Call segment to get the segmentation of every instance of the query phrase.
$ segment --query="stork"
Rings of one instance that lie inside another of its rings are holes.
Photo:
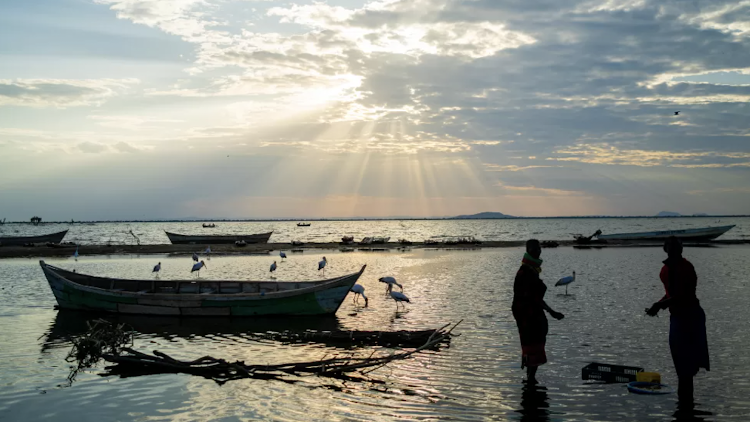
[[[390,291],[390,295],[395,301],[397,305],[397,312],[398,310],[399,303],[403,302],[410,303],[410,299],[405,295],[401,292]]]
[[[573,275],[571,276],[564,277],[558,280],[555,286],[563,286],[563,284],[566,288],[566,292],[565,294],[567,295],[567,285],[575,281],[575,271],[573,271]]]
[[[282,260],[287,258],[287,256],[285,252],[281,251],[280,251],[279,255]]]
[[[201,268],[205,267],[206,268],[207,268],[205,262],[201,260],[201,261],[197,263],[192,266],[191,273],[194,272],[199,272]]]
[[[363,286],[359,284],[355,284],[350,290],[350,291],[355,293],[354,298],[354,303],[358,303],[357,301],[359,296],[363,296],[362,297],[365,301],[365,307],[368,307],[368,298],[364,295],[365,289]]]
[[[161,269],[161,264],[160,262],[155,266],[154,267],[152,271],[154,273],[159,273]]]
[[[326,266],[328,261],[327,261],[326,257],[323,257],[321,261],[319,261],[318,266],[318,271],[323,270],[324,270]],[[325,271],[324,272],[325,274]]]
[[[386,293],[390,293],[392,291],[393,285],[397,285],[401,290],[403,293],[403,286],[397,282],[395,278],[390,276],[385,276],[387,277],[380,277],[379,281],[387,284],[387,286]]]
[[[273,273],[277,268],[277,264],[275,260],[270,267],[270,272]]]
[[[197,253],[193,253],[192,257],[193,261],[198,262],[199,260],[199,255],[198,257]]]

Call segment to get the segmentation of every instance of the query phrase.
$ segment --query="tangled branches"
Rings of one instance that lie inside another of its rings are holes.
[[[72,339],[72,347],[65,359],[68,362],[77,362],[77,366],[72,369],[68,377],[68,381],[72,383],[80,370],[92,367],[105,355],[109,355],[118,356],[128,346],[133,346],[133,337],[132,330],[127,328],[126,324],[119,324],[115,325],[108,321],[101,319],[86,322],[88,329],[86,333],[76,338]]]

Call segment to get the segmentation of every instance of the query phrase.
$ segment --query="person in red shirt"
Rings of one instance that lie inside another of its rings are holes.
[[[542,249],[538,240],[532,239],[526,242],[526,253],[523,258],[522,264],[515,277],[512,310],[519,331],[522,349],[522,368],[527,367],[527,383],[532,384],[537,383],[535,375],[539,366],[547,362],[545,347],[548,330],[548,322],[544,312],[546,311],[557,320],[564,318],[563,314],[553,310],[545,303],[544,298],[547,288],[540,278],[542,260],[540,258]]]
[[[660,274],[660,278],[665,287],[666,293],[660,300],[652,305],[646,312],[649,316],[656,316],[660,310],[670,308],[670,328],[669,339],[670,349],[678,379],[678,398],[680,403],[690,405],[693,401],[693,378],[700,368],[710,369],[706,330],[706,316],[696,295],[697,277],[693,265],[682,256],[683,247],[679,239],[673,236],[667,239],[664,245],[664,250],[668,255]]]

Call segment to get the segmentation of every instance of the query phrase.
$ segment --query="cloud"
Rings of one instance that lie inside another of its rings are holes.
[[[660,166],[665,166],[687,168],[717,168],[750,167],[750,152],[733,152],[701,151],[681,152],[635,149],[623,149],[610,144],[603,143],[599,144],[583,144],[562,148],[556,151],[557,156],[547,159],[555,161],[569,161],[594,164],[613,165],[625,165],[645,167]],[[709,159],[722,161],[721,162],[707,163],[701,162]]]
[[[537,196],[554,197],[587,196],[585,192],[579,191],[548,188],[544,188],[533,186],[512,186],[506,185],[501,182],[497,186],[499,187],[501,192],[505,192],[517,196]]]
[[[100,105],[108,99],[126,91],[140,82],[136,79],[82,79],[78,80],[70,79],[0,79],[0,106],[49,107],[63,108],[83,106]]]
[[[86,141],[78,144],[77,149],[84,153],[95,154],[101,153],[109,150],[109,147],[105,145]]]

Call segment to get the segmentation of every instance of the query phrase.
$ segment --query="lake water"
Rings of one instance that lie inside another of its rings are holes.
[[[144,351],[160,350],[179,358],[193,359],[206,355],[251,363],[274,363],[311,360],[339,354],[369,355],[374,348],[347,350],[319,344],[290,345],[254,339],[249,333],[284,330],[327,329],[388,330],[435,328],[464,319],[449,347],[390,364],[369,375],[386,384],[349,382],[289,377],[298,383],[255,380],[232,381],[223,385],[195,376],[171,374],[123,378],[104,376],[104,364],[80,374],[72,385],[67,384],[68,364],[64,359],[70,347],[69,336],[83,332],[87,315],[53,310],[54,299],[35,259],[0,260],[0,421],[72,420],[79,421],[125,420],[156,421],[209,420],[453,420],[658,421],[675,419],[677,395],[641,396],[628,393],[624,384],[592,384],[581,380],[581,368],[593,361],[644,367],[661,373],[664,384],[677,385],[667,342],[668,312],[655,319],[644,316],[643,310],[664,294],[658,276],[664,254],[657,248],[578,250],[571,248],[545,249],[542,275],[549,287],[546,299],[553,308],[567,315],[561,322],[550,319],[549,362],[538,371],[542,388],[525,389],[517,330],[510,311],[513,279],[523,252],[519,247],[462,251],[415,250],[404,252],[324,252],[330,262],[327,277],[355,272],[363,263],[369,266],[360,281],[370,299],[369,309],[355,307],[349,297],[334,318],[275,318],[195,321],[166,318],[120,318],[138,330],[135,348]],[[696,377],[697,408],[689,420],[746,420],[750,413],[750,358],[747,322],[750,317],[748,246],[724,246],[713,248],[687,248],[685,254],[695,265],[699,276],[698,295],[706,312],[712,371]],[[184,278],[192,263],[189,257],[100,257],[46,260],[50,263],[80,272],[130,278],[150,277],[151,266],[162,261],[162,279]],[[265,279],[273,256],[214,257],[200,276],[205,279]],[[323,254],[307,251],[279,264],[278,280],[318,279],[316,263]],[[377,279],[385,275],[396,276],[413,302],[399,313]],[[575,270],[578,275],[567,296],[553,282]]]
[[[244,234],[273,232],[270,243],[283,243],[298,240],[305,242],[339,242],[342,236],[351,235],[358,240],[366,236],[388,236],[394,242],[401,238],[417,241],[462,236],[472,236],[486,241],[522,240],[533,238],[552,240],[573,239],[572,233],[590,235],[600,228],[606,234],[695,228],[715,226],[736,225],[733,229],[721,236],[720,239],[750,239],[750,217],[729,218],[708,217],[704,218],[631,218],[521,219],[495,220],[401,220],[379,221],[314,221],[310,227],[297,227],[296,222],[217,222],[215,228],[203,228],[201,222],[190,222],[47,224],[36,226],[28,224],[7,224],[0,227],[0,236],[21,236],[46,234],[69,229],[64,241],[86,244],[135,244],[135,239],[128,233],[132,230],[143,244],[161,244],[170,243],[164,231],[186,234]]]

